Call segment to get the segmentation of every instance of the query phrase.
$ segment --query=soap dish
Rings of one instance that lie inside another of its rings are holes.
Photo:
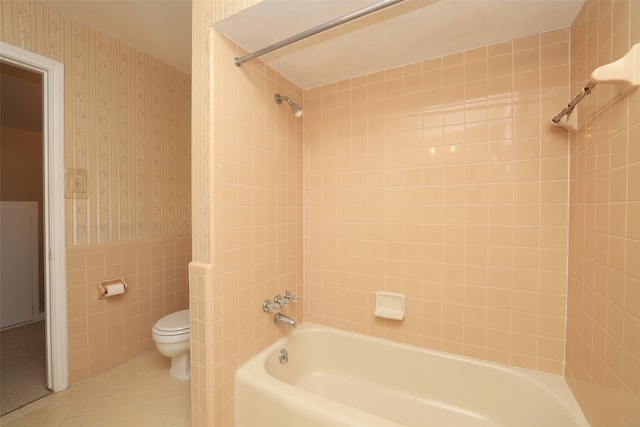
[[[377,317],[395,320],[402,320],[404,317],[404,295],[395,293],[381,292],[377,291],[376,294],[376,304],[374,314]]]

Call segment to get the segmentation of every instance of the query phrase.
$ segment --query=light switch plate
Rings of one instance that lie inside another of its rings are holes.
[[[87,185],[86,178],[87,174],[85,169],[65,169],[65,198],[78,199],[87,199]]]

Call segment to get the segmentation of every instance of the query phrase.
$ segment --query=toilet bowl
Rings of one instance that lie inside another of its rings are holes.
[[[186,309],[166,315],[155,323],[152,329],[152,337],[159,352],[163,355],[171,358],[171,362],[170,375],[178,379],[185,380],[189,380],[191,375],[190,364],[190,316],[189,309]]]

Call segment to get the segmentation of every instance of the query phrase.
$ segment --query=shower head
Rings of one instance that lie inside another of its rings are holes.
[[[274,99],[277,104],[281,104],[282,101],[286,101],[290,106],[295,117],[298,118],[303,116],[303,109],[297,104],[288,97],[287,96],[283,96],[279,94],[275,94]]]

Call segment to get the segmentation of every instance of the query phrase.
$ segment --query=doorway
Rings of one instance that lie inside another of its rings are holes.
[[[28,326],[37,325],[41,330],[33,334],[40,345],[44,345],[45,387],[53,391],[64,390],[68,384],[67,349],[65,254],[64,237],[65,233],[64,210],[64,146],[63,117],[64,71],[61,63],[0,41],[0,60],[3,70],[21,74],[24,78],[39,81],[40,105],[36,107],[41,113],[41,137],[39,145],[41,156],[39,167],[41,179],[34,172],[36,165],[14,163],[16,176],[8,183],[8,191],[14,191],[18,185],[24,184],[15,181],[32,179],[40,182],[41,189],[40,212],[35,214],[41,233],[41,244],[37,242],[39,258],[37,262],[37,281],[42,283],[42,288],[38,287],[33,292],[38,299],[34,315],[29,319],[20,314],[5,329],[10,332]],[[3,106],[3,116],[11,109],[18,109],[14,103],[9,107]],[[25,339],[19,338],[18,342],[25,343]],[[3,158],[6,150],[3,142]],[[31,155],[23,154],[23,160]],[[23,116],[22,120],[32,118]],[[29,198],[38,198],[30,194]],[[26,352],[35,352],[32,348]]]
[[[42,74],[38,73],[0,61],[0,172],[0,360],[1,394],[0,411],[3,415],[47,394],[46,354],[44,294],[44,244],[43,221],[44,181],[42,108],[43,98]]]

